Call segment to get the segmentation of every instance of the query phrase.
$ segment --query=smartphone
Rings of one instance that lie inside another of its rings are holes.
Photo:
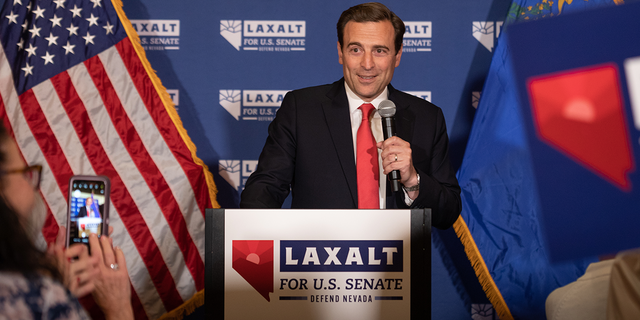
[[[66,243],[67,247],[76,243],[82,243],[88,245],[89,235],[94,233],[99,236],[108,234],[110,194],[110,181],[108,177],[104,176],[74,175],[70,180],[69,185],[67,223],[67,232]]]

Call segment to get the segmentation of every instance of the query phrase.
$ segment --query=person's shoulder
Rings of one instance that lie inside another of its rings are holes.
[[[9,294],[18,297],[22,296],[26,299],[32,299],[31,295],[37,294],[39,296],[44,296],[53,293],[53,296],[60,297],[66,296],[66,289],[57,281],[47,276],[37,275],[30,275],[26,276],[21,273],[15,272],[8,272],[4,271],[0,273],[0,287],[4,288],[0,291],[0,295],[4,295]]]
[[[0,288],[3,288],[0,291],[0,297],[6,297],[6,295],[18,293],[27,289],[28,285],[28,281],[22,274],[14,272],[2,271],[0,274]]]
[[[2,314],[10,319],[25,318],[31,318],[36,314],[42,314],[49,310],[65,311],[65,319],[89,319],[89,318],[76,299],[70,295],[69,291],[61,284],[57,281],[47,276],[33,275],[27,277],[20,273],[14,272],[0,272],[0,300],[5,300],[5,311],[11,309],[11,315]],[[32,301],[40,301],[43,303],[35,304],[29,303]],[[8,303],[13,304],[10,308],[6,308]],[[50,319],[57,319],[54,314]]]
[[[45,307],[49,310],[64,310],[60,315],[65,314],[64,319],[90,319],[86,312],[75,297],[59,282],[49,277],[41,277],[40,282],[42,286],[40,293],[45,304],[43,307]],[[54,317],[53,319],[58,319]]]
[[[19,273],[2,271],[4,272],[0,272],[0,301],[3,301],[2,306],[2,314],[0,314],[0,318],[6,317],[8,319],[28,318],[33,317],[33,313],[27,304],[28,298],[27,294],[30,290],[29,285],[29,281]]]

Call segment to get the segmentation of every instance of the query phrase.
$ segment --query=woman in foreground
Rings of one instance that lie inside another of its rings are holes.
[[[114,250],[107,236],[97,237],[94,233],[89,239],[92,255],[88,256],[87,248],[83,245],[72,246],[65,252],[59,251],[54,254],[48,254],[36,248],[33,235],[41,229],[44,222],[43,212],[34,210],[40,180],[41,166],[26,166],[15,143],[8,135],[4,127],[0,126],[0,319],[89,319],[87,314],[70,290],[79,296],[91,292],[96,302],[104,313],[107,319],[133,319],[130,286],[123,252],[118,247]],[[75,257],[81,257],[76,261],[71,260]]]

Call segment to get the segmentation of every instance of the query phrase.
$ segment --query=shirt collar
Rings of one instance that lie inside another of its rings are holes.
[[[350,88],[345,81],[344,84],[348,100],[350,113],[355,112],[362,104],[367,103],[357,96]],[[384,90],[378,97],[376,97],[373,101],[369,102],[377,109],[379,104],[384,100],[388,100],[388,89],[386,86]]]

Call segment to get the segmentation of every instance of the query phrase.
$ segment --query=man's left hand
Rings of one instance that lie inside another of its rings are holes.
[[[376,144],[382,150],[381,154],[382,164],[384,170],[384,174],[388,174],[394,170],[399,170],[400,174],[400,182],[405,186],[412,186],[418,184],[417,177],[417,173],[412,162],[412,151],[409,143],[395,136],[394,136]]]

